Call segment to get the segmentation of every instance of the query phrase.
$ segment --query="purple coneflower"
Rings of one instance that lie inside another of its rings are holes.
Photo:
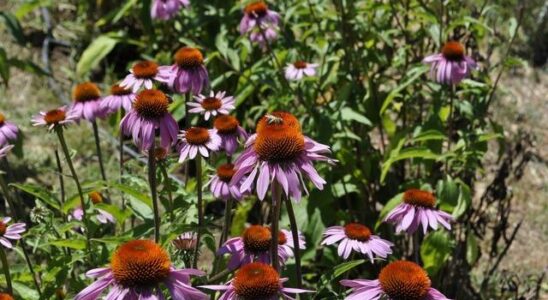
[[[16,223],[9,225],[7,224],[11,221],[11,217],[4,217],[0,222],[0,243],[6,248],[11,249],[13,246],[11,241],[16,241],[22,238],[21,235],[26,229],[26,223]]]
[[[133,103],[136,99],[136,95],[131,89],[127,89],[116,84],[111,87],[110,91],[110,95],[105,97],[101,103],[101,107],[109,114],[119,111],[122,107],[127,113],[131,110]]]
[[[314,64],[303,61],[297,61],[289,65],[288,63],[285,69],[285,75],[286,79],[296,81],[301,80],[304,76],[310,77],[316,75],[316,69],[318,66],[318,64]]]
[[[179,150],[180,154],[179,162],[183,162],[188,159],[194,159],[198,153],[204,157],[209,157],[209,151],[218,151],[221,143],[221,139],[217,133],[216,129],[208,129],[200,127],[192,127],[185,131],[181,131],[181,134],[179,136],[181,139],[180,146]]]
[[[154,0],[154,1],[151,7],[151,17],[155,19],[168,20],[176,16],[182,7],[188,7],[190,4],[189,0]]]
[[[102,108],[101,104],[102,100],[99,89],[96,84],[89,82],[85,82],[75,86],[72,93],[72,97],[73,103],[69,106],[70,113],[76,116],[78,122],[83,119],[89,121],[93,121],[97,118],[104,118],[106,115],[106,110]]]
[[[241,237],[237,237],[227,240],[223,246],[219,249],[217,254],[221,255],[229,253],[231,257],[227,267],[232,270],[239,268],[241,266],[257,261],[265,263],[270,263],[271,258],[270,250],[272,239],[272,233],[269,227],[258,225],[252,225],[245,230]],[[281,263],[285,263],[289,258],[294,256],[294,252],[295,244],[290,231],[281,229],[278,235],[278,256]],[[305,249],[305,238],[299,231],[299,249]]]
[[[204,65],[204,58],[202,53],[198,49],[190,47],[182,47],[175,53],[174,58],[175,63],[171,66],[163,66],[159,68],[163,74],[169,74],[169,79],[163,81],[178,93],[184,93],[191,92],[195,95],[200,94],[203,88],[209,85],[209,79],[207,70]]]
[[[313,165],[314,161],[326,161],[330,163],[335,161],[324,155],[331,152],[328,146],[318,143],[302,134],[299,122],[292,114],[284,112],[274,112],[263,117],[257,124],[256,133],[248,138],[244,152],[236,159],[235,164],[237,171],[232,180],[233,184],[239,182],[244,176],[249,175],[242,184],[240,191],[250,190],[256,180],[256,187],[259,199],[264,199],[271,183],[275,181],[280,185],[287,196],[291,195],[295,201],[300,201],[303,189],[306,191],[303,175],[307,176],[317,188],[321,190],[326,182],[317,172]]]
[[[418,265],[409,261],[394,261],[382,269],[377,280],[367,280],[363,279],[349,280],[342,280],[341,285],[352,288],[352,293],[344,299],[351,300],[357,299],[364,300],[374,300],[383,299],[394,300],[401,299],[424,300],[450,300],[437,290],[431,287],[431,281],[426,272]]]
[[[280,278],[278,272],[272,266],[259,262],[247,264],[236,272],[234,278],[225,285],[212,285],[200,286],[203,288],[219,291],[225,291],[218,300],[229,300],[252,299],[268,300],[287,299],[295,299],[288,294],[298,294],[300,293],[313,292],[308,290],[292,288],[285,288],[282,284],[288,280],[285,278]]]
[[[215,94],[212,90],[209,96],[202,95],[194,96],[196,102],[188,102],[187,105],[193,108],[188,111],[191,113],[197,113],[204,114],[204,118],[207,122],[211,115],[216,116],[218,114],[222,115],[226,115],[235,108],[234,103],[234,98],[230,96],[225,97],[226,92],[218,92]]]
[[[169,100],[167,96],[162,92],[158,90],[143,90],[138,94],[131,110],[122,120],[120,126],[123,134],[132,136],[135,144],[142,150],[147,150],[154,144],[156,128],[159,130],[162,147],[167,148],[174,144],[177,139],[178,125],[168,110]]]
[[[134,94],[137,93],[141,87],[145,89],[152,89],[154,81],[164,82],[169,79],[170,74],[169,70],[164,68],[160,68],[155,62],[151,61],[141,61],[133,65],[130,72],[120,84],[121,87],[132,90]]]
[[[423,63],[431,64],[430,74],[437,82],[447,84],[457,84],[470,74],[471,70],[476,68],[477,66],[476,62],[470,57],[464,54],[465,50],[463,45],[456,41],[447,41],[443,47],[441,53],[430,55],[423,59]]]
[[[48,130],[53,130],[57,126],[63,126],[68,125],[75,122],[78,117],[71,111],[67,111],[65,106],[59,108],[51,110],[47,112],[41,112],[37,115],[33,116],[32,121],[32,126],[44,126],[48,127]]]
[[[99,214],[95,216],[99,222],[103,224],[112,223],[116,223],[115,219],[113,215],[104,210],[99,208],[95,208]],[[93,191],[88,194],[88,196],[93,204],[95,205],[103,203],[103,197],[99,192]]]
[[[4,115],[0,113],[0,147],[1,147],[7,144],[11,141],[16,140],[18,135],[19,131],[18,127],[13,123],[6,121],[5,117]]]
[[[0,158],[1,158],[5,157],[14,146],[15,145],[8,145],[0,147]]]
[[[394,245],[392,243],[377,236],[372,234],[371,230],[367,227],[361,224],[355,223],[350,223],[344,226],[335,226],[327,228],[324,234],[324,239],[321,244],[324,245],[330,245],[340,241],[338,248],[338,255],[346,259],[349,257],[351,252],[354,251],[367,255],[372,263],[373,263],[374,256],[385,258],[392,253],[391,247]]]
[[[195,249],[197,241],[197,233],[195,232],[184,232],[171,242],[173,243],[173,244],[177,250],[184,251],[190,251]]]
[[[221,148],[226,152],[228,156],[232,156],[236,151],[239,145],[239,140],[244,141],[248,136],[246,132],[240,125],[239,121],[235,117],[227,115],[222,115],[217,117],[214,121],[214,127],[221,138]]]
[[[438,228],[438,224],[440,224],[447,229],[451,229],[450,223],[453,219],[451,215],[435,208],[436,202],[435,196],[431,192],[415,189],[409,189],[403,193],[403,202],[394,208],[385,218],[385,222],[396,224],[396,231],[398,232],[405,231],[410,234],[413,234],[422,223],[423,233],[426,233],[428,226],[435,230]]]
[[[191,286],[190,281],[190,275],[203,276],[204,272],[193,269],[175,269],[172,265],[167,252],[154,242],[147,240],[132,240],[121,245],[112,256],[110,267],[90,270],[85,274],[89,277],[98,279],[75,296],[74,300],[86,300],[97,299],[106,288],[111,287],[106,299],[117,300],[160,299],[164,299],[160,286],[162,282],[167,288],[173,299],[207,299],[206,295]]]
[[[229,163],[228,164],[224,164],[218,167],[215,176],[214,175],[208,184],[210,186],[210,190],[214,197],[218,199],[227,200],[230,198],[240,201],[242,198],[242,194],[240,190],[239,184],[231,185],[230,182],[235,172],[234,165]]]
[[[263,1],[255,1],[244,7],[244,15],[240,23],[239,30],[242,35],[250,33],[250,41],[256,42],[262,46],[265,46],[267,42],[276,39],[280,21],[280,17],[278,13],[269,9],[267,4]]]

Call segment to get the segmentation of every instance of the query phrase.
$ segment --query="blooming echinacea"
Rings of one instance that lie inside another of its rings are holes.
[[[408,300],[450,300],[437,290],[431,287],[431,281],[426,272],[418,265],[409,261],[395,261],[383,268],[376,280],[357,279],[353,280],[342,280],[341,285],[352,288],[352,293],[345,298],[347,300],[376,300],[380,299],[395,300],[405,299]]]
[[[10,122],[6,121],[5,117],[4,115],[0,113],[0,147],[4,146],[5,145],[10,141],[16,140],[18,135],[19,131],[18,127],[14,124]]]
[[[451,229],[450,223],[453,219],[451,215],[435,208],[436,202],[435,196],[431,192],[415,189],[409,189],[403,193],[403,202],[397,206],[386,216],[385,221],[396,225],[396,231],[398,232],[405,231],[410,234],[414,233],[421,224],[424,232],[423,233],[427,232],[428,226],[435,230],[437,229],[439,224],[447,229]]]
[[[226,115],[222,115],[215,118],[214,123],[214,127],[221,138],[221,148],[225,151],[228,156],[232,156],[236,151],[239,145],[239,141],[244,141],[248,136],[246,132],[240,125],[239,121],[233,116]]]
[[[242,236],[229,239],[225,243],[218,251],[218,255],[230,254],[231,256],[227,267],[232,270],[239,268],[241,266],[257,261],[265,263],[270,263],[271,257],[270,250],[272,239],[272,233],[269,227],[258,225],[252,225],[243,232]],[[289,258],[294,256],[295,243],[292,236],[291,232],[286,230],[281,229],[278,234],[278,255],[281,263],[285,263]],[[303,235],[299,231],[299,242],[298,240],[299,249],[305,249],[305,240]]]
[[[228,200],[230,198],[240,201],[242,198],[242,194],[240,191],[240,184],[232,185],[231,186],[230,182],[235,172],[234,165],[229,163],[228,164],[224,164],[218,167],[215,176],[213,176],[209,183],[211,192],[214,196],[216,198],[224,200]]]
[[[190,281],[190,275],[203,276],[204,272],[193,269],[175,269],[172,265],[167,252],[154,242],[146,240],[133,240],[121,245],[114,253],[109,267],[90,270],[85,274],[89,277],[98,279],[75,296],[74,300],[90,300],[99,298],[105,289],[111,288],[105,299],[116,300],[133,300],[144,299],[155,300],[164,299],[160,284],[165,285],[174,299],[189,299],[194,300],[207,299],[206,295],[191,286]]]
[[[77,120],[77,116],[71,111],[67,111],[66,107],[62,107],[45,112],[41,112],[37,115],[33,116],[32,121],[32,126],[44,126],[48,127],[48,130],[52,130],[57,126],[65,126],[69,124],[73,123]]]
[[[180,155],[179,162],[183,162],[188,159],[194,159],[198,154],[204,157],[209,157],[209,151],[217,151],[219,148],[221,143],[221,139],[218,135],[215,129],[208,129],[200,127],[192,127],[189,129],[181,132],[180,136],[181,140],[180,145]]]
[[[244,11],[244,15],[239,26],[240,33],[243,35],[249,33],[251,40],[258,43],[263,46],[269,41],[276,39],[280,21],[280,17],[278,13],[269,9],[267,4],[263,1],[254,1],[245,6]]]
[[[442,48],[441,53],[430,55],[423,59],[423,63],[431,64],[431,68],[430,73],[432,78],[439,83],[448,84],[457,84],[469,75],[472,69],[475,69],[477,66],[476,62],[470,57],[465,55],[465,50],[463,45],[456,41],[448,41]]]
[[[151,17],[155,19],[168,20],[176,16],[179,11],[182,7],[186,7],[190,5],[190,0],[154,0],[151,7]]]
[[[72,98],[73,102],[69,108],[71,114],[75,115],[77,119],[75,120],[78,121],[84,119],[88,121],[93,121],[97,118],[104,118],[106,115],[106,111],[101,105],[102,97],[101,99],[100,91],[96,84],[89,82],[85,82],[74,86],[72,94]]]
[[[182,47],[175,53],[174,58],[175,63],[171,66],[164,66],[160,67],[160,71],[166,74],[169,74],[168,79],[164,81],[167,84],[178,93],[186,93],[191,92],[195,95],[200,94],[204,87],[209,86],[209,78],[207,70],[204,65],[204,57],[200,50],[190,47]]]
[[[177,139],[178,129],[178,125],[168,110],[169,100],[165,94],[158,90],[143,90],[138,94],[131,110],[122,120],[120,126],[123,134],[132,136],[135,144],[142,150],[147,150],[154,144],[156,129],[159,129],[161,144],[162,147],[167,148],[174,144]]]
[[[304,77],[316,76],[316,69],[318,66],[317,64],[313,64],[302,61],[296,61],[296,62],[289,64],[285,68],[285,77],[289,80],[296,81],[300,80]]]
[[[244,176],[248,175],[241,186],[240,191],[246,191],[255,185],[259,199],[264,199],[270,185],[275,182],[281,186],[284,193],[288,196],[292,196],[295,201],[300,201],[302,190],[306,190],[303,174],[309,178],[316,187],[321,190],[326,182],[318,173],[313,165],[313,161],[326,161],[331,163],[335,161],[326,156],[330,151],[328,146],[318,143],[302,134],[299,122],[292,114],[285,112],[275,112],[262,117],[259,121],[256,128],[256,134],[251,135],[246,142],[246,148],[240,156],[236,159],[235,164],[237,170],[232,180],[233,184],[239,182]]]
[[[131,89],[127,89],[118,85],[113,85],[110,90],[110,95],[105,97],[101,103],[101,107],[109,114],[119,111],[122,107],[127,113],[131,110],[133,102],[135,101],[136,95]]]
[[[327,228],[324,234],[324,239],[321,244],[324,245],[330,245],[339,242],[338,251],[338,255],[346,259],[349,257],[352,251],[358,252],[368,256],[371,262],[373,262],[374,256],[385,258],[392,253],[391,247],[394,245],[390,242],[383,239],[376,235],[373,235],[370,229],[362,224],[354,223],[350,223],[344,226],[335,226]]]
[[[212,114],[214,116],[221,115],[226,115],[235,108],[234,103],[234,98],[231,96],[226,96],[226,92],[218,92],[215,94],[212,90],[209,96],[199,95],[194,97],[197,102],[190,102],[186,104],[193,109],[188,110],[191,113],[197,113],[204,114],[204,118],[207,122]]]
[[[16,241],[22,238],[21,235],[26,229],[26,223],[17,223],[9,225],[7,224],[11,221],[11,217],[4,217],[0,222],[0,244],[7,248],[11,249],[13,246],[11,241]]]
[[[136,94],[140,88],[151,89],[155,86],[152,84],[156,81],[165,82],[169,77],[169,71],[164,68],[160,68],[155,62],[151,61],[141,61],[134,64],[130,71],[130,72],[120,84],[121,87],[132,90]]]
[[[311,291],[301,289],[289,288],[285,288],[282,284],[288,280],[285,278],[280,278],[278,272],[272,266],[259,262],[248,264],[239,269],[232,280],[225,285],[212,285],[200,286],[203,288],[220,291],[225,291],[218,300],[252,300],[250,299],[263,300],[294,299],[290,294],[306,293]]]

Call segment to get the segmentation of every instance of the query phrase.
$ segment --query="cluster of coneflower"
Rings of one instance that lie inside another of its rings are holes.
[[[67,125],[84,121],[92,124],[103,180],[107,180],[101,156],[97,120],[116,113],[124,115],[120,123],[121,135],[131,136],[136,147],[148,157],[148,176],[153,204],[155,228],[153,240],[133,240],[123,244],[112,255],[110,266],[91,270],[86,275],[98,279],[79,293],[74,299],[96,299],[108,288],[107,299],[163,299],[161,285],[165,285],[174,299],[208,299],[207,295],[191,285],[190,276],[205,276],[197,267],[205,224],[202,191],[206,185],[214,197],[226,201],[225,223],[217,255],[231,255],[226,268],[235,275],[224,285],[203,285],[204,289],[225,291],[221,299],[264,299],[291,298],[290,294],[313,292],[302,288],[300,251],[305,249],[305,238],[298,229],[292,202],[298,203],[310,182],[320,190],[327,184],[314,167],[314,162],[319,161],[336,164],[329,156],[331,147],[319,143],[303,134],[299,119],[290,113],[279,111],[269,113],[260,118],[253,134],[249,134],[241,127],[238,119],[229,113],[237,107],[234,98],[223,91],[205,93],[209,86],[209,78],[204,56],[200,50],[192,47],[182,47],[174,54],[172,66],[160,66],[154,61],[141,61],[134,64],[126,77],[110,88],[110,95],[102,97],[98,85],[88,82],[74,86],[70,105],[43,112],[32,118],[34,126],[44,126],[56,134],[79,193],[80,205],[72,211],[70,217],[83,222],[82,234],[86,235],[86,249],[91,256],[90,236],[87,228],[91,213],[103,224],[116,222],[114,217],[99,206],[106,200],[100,192],[84,194],[64,136]],[[198,222],[196,231],[183,233],[172,242],[176,248],[191,254],[193,268],[179,269],[174,267],[167,252],[159,244],[161,219],[157,198],[156,167],[173,151],[177,151],[181,163],[193,162],[196,168]],[[416,262],[393,261],[384,267],[376,280],[342,280],[341,284],[353,289],[347,299],[378,299],[385,296],[391,299],[441,300],[446,298],[432,286],[427,274]],[[435,230],[440,226],[451,229],[452,216],[437,209],[435,196],[429,191],[411,189],[403,192],[402,203],[392,210],[384,221],[395,224],[397,233],[403,231],[413,235],[421,227],[424,235],[430,227]],[[358,222],[326,228],[322,245],[338,244],[338,255],[347,260],[355,252],[366,257],[373,263],[392,254],[392,243],[374,234],[370,228]],[[260,0],[244,6],[240,32],[265,49],[276,39],[281,17]],[[424,61],[432,65],[432,75],[439,83],[456,84],[468,75],[476,63],[464,54],[464,47],[458,42],[450,41],[443,48],[441,53],[427,57]],[[254,194],[262,201],[270,193],[270,226],[254,225],[247,228],[240,237],[227,238],[231,212],[234,203]],[[5,256],[3,248],[13,248],[12,242],[21,239],[26,229],[24,223],[9,224],[15,216],[0,220],[0,254]],[[154,0],[151,16],[165,20],[171,18],[183,7],[189,7],[188,0]],[[0,157],[5,158],[19,134],[18,128],[0,115]],[[171,92],[186,95],[185,128],[181,129],[170,112],[171,98],[162,87],[167,87]],[[283,73],[288,81],[301,79],[306,76],[315,76],[317,65],[298,61],[287,65]],[[280,275],[284,264],[291,258],[295,258],[298,288],[286,288]],[[225,161],[207,183],[202,185],[202,160],[214,161],[211,157],[215,151],[216,161]],[[290,222],[290,231],[279,227],[281,208],[285,204]],[[191,126],[191,113],[200,115],[198,125]],[[0,176],[4,194],[9,197],[4,178]],[[100,205],[90,211],[90,205]]]

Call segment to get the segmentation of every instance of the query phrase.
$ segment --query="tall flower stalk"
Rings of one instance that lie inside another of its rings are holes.
[[[290,223],[291,231],[294,243],[295,243],[294,248],[295,261],[296,269],[297,287],[300,288],[302,287],[302,279],[301,260],[300,251],[301,245],[299,245],[299,233],[296,219],[293,207],[290,199],[288,196],[285,200],[286,207]]]
[[[157,198],[156,162],[155,155],[154,157],[155,149],[155,145],[153,142],[149,149],[148,156],[148,177],[153,207],[154,223],[155,228],[154,233],[155,242],[159,244],[160,238],[160,225],[161,223],[159,215],[159,210]]]
[[[93,261],[93,257],[91,253],[90,233],[88,224],[89,220],[86,212],[86,208],[83,191],[77,174],[74,168],[73,164],[63,132],[63,127],[57,125],[53,128],[57,135],[72,177],[76,185],[80,202],[82,209],[82,219],[85,229],[84,231],[86,239],[86,249],[89,255],[91,261]]]
[[[6,280],[7,290],[9,294],[13,294],[12,282],[10,273],[9,266],[4,248],[0,246],[0,260],[2,261],[2,265],[4,273]]]
[[[107,180],[106,174],[104,166],[103,157],[100,144],[100,139],[98,127],[96,120],[91,121],[91,122],[93,130],[96,149],[100,170],[102,180],[106,182]]]
[[[198,225],[196,245],[194,253],[193,269],[197,267],[201,237],[204,224],[204,216],[202,190],[203,189],[202,182],[202,167],[201,162],[202,160],[200,155],[198,155],[195,160],[196,166],[196,178],[197,186],[196,184],[197,198],[198,220]]]

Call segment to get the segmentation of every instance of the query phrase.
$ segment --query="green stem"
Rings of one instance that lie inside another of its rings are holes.
[[[294,249],[296,269],[297,288],[302,288],[302,273],[301,266],[300,249],[299,240],[298,227],[295,215],[290,198],[288,196],[285,200],[287,210],[290,223],[291,231],[294,244]]]
[[[160,223],[159,210],[157,198],[157,194],[156,171],[156,162],[154,154],[155,150],[155,146],[154,141],[148,151],[148,177],[150,188],[153,207],[154,221],[154,229],[155,227],[154,234],[155,242],[159,244],[160,238]]]
[[[231,196],[225,203],[225,212],[223,229],[219,240],[219,244],[218,248],[221,248],[227,239],[229,234],[229,229],[231,221],[231,212],[233,200]],[[217,273],[218,270],[220,265],[221,260],[220,260],[217,255],[216,257],[213,270],[213,274]]]
[[[7,288],[8,293],[12,296],[13,292],[11,277],[9,269],[9,267],[6,255],[4,249],[4,247],[0,246],[0,258],[2,262],[3,269],[6,280]]]
[[[279,225],[279,220],[281,208],[282,194],[282,189],[279,183],[275,179],[272,183],[272,205],[271,224],[272,238],[271,245],[272,265],[279,273],[280,267],[278,252],[278,245]]]
[[[202,175],[201,156],[198,154],[195,161],[196,165],[196,175],[197,187],[196,185],[197,193],[197,198],[198,220],[198,227],[197,234],[196,247],[194,252],[193,263],[193,268],[197,268],[201,236],[201,233],[203,229],[204,223],[203,201],[202,196]]]
[[[106,173],[104,167],[103,158],[100,143],[100,138],[97,123],[95,120],[91,122],[92,124],[95,141],[96,150],[98,158],[99,164],[102,180],[106,182],[107,181],[106,177]]]
[[[448,137],[447,150],[448,155],[451,150],[452,138],[453,132],[454,104],[455,92],[455,88],[452,84],[449,88],[449,102],[450,100],[449,115],[447,121],[447,133]],[[445,170],[446,174],[448,172],[449,168],[449,156],[446,161]]]
[[[73,164],[63,132],[63,127],[59,126],[55,126],[55,132],[56,132],[64,154],[66,160],[70,170],[72,176],[77,188],[83,213],[83,217],[82,220],[85,228],[86,244],[86,248],[91,262],[93,262],[93,257],[91,253],[90,232],[88,224],[88,220],[86,211],[86,207],[82,188],[79,179],[75,170]]]
[[[120,130],[119,135],[119,181],[120,185],[123,185],[124,183],[123,177],[124,173],[124,136],[122,130]],[[126,207],[126,200],[122,191],[121,194],[121,206],[123,211],[125,211]],[[125,228],[126,222],[123,222],[121,228],[122,232],[125,232]],[[121,118],[123,117],[123,113],[120,114],[122,114]]]
[[[163,176],[164,180],[164,188],[167,189],[168,199],[170,210],[170,214],[169,212],[170,218],[170,222],[174,222],[174,203],[172,193],[170,187],[169,178],[166,167],[165,168],[164,164],[160,163],[159,166]]]

